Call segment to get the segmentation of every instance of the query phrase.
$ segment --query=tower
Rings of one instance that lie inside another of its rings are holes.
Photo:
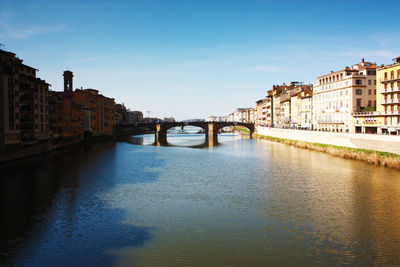
[[[73,72],[66,70],[63,75],[64,77],[64,92],[72,92],[73,90]]]

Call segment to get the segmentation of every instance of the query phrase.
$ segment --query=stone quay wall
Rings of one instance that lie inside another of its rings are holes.
[[[400,136],[388,135],[366,134],[357,134],[345,133],[327,132],[313,131],[289,129],[272,128],[260,126],[256,126],[256,134],[281,138],[315,143],[319,143],[340,146],[365,149],[400,154]]]

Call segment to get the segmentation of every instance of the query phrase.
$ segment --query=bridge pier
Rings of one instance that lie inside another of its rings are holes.
[[[163,124],[157,123],[155,129],[155,143],[157,146],[161,146],[167,144],[167,132],[162,125]]]

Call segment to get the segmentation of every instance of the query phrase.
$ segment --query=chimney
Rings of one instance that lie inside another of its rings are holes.
[[[364,63],[364,58],[362,58],[362,63]]]

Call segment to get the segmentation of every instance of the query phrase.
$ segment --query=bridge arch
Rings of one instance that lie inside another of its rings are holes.
[[[255,127],[253,123],[235,122],[164,122],[162,123],[141,123],[133,125],[128,125],[123,127],[140,127],[149,129],[155,132],[155,140],[156,144],[167,144],[167,130],[174,127],[195,126],[204,129],[206,135],[206,139],[211,144],[215,144],[218,142],[217,138],[219,130],[225,127],[230,126],[240,126],[244,127],[248,129],[250,133],[250,139],[255,131]]]
[[[240,126],[244,127],[248,129],[250,134],[250,138],[252,138],[252,136],[255,130],[254,124],[252,123],[233,122],[232,122],[223,122],[225,123],[220,123],[216,124],[214,130],[216,133],[221,129],[225,127]]]

